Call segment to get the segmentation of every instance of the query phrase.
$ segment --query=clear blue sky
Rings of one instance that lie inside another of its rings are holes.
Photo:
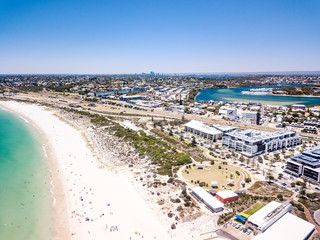
[[[137,73],[153,71],[162,73],[193,72],[246,72],[269,71],[311,71],[320,70],[320,0],[206,0],[85,0],[0,0],[0,74],[13,73]]]

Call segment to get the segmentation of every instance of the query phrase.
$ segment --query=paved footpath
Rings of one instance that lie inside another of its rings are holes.
[[[318,224],[314,222],[314,221],[311,215],[309,210],[302,204],[299,202],[292,199],[291,199],[293,202],[297,204],[301,204],[304,208],[304,212],[309,222],[313,224],[314,225],[315,225],[316,230],[320,235],[320,228]]]
[[[318,224],[320,225],[320,209],[318,210],[314,213],[314,217]]]

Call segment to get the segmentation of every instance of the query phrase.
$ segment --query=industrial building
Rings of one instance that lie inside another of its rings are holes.
[[[236,130],[225,134],[222,139],[222,144],[236,150],[240,152],[244,155],[249,157],[253,157],[261,154],[299,145],[301,144],[301,137],[297,136],[295,132],[293,131],[267,132],[248,129],[246,130]]]
[[[215,128],[211,127],[207,125],[202,122],[194,120],[192,120],[186,124],[185,125],[185,131],[189,132],[198,136],[202,138],[206,139],[210,141],[215,141],[221,138],[223,134],[223,133]]]
[[[227,191],[220,191],[216,193],[216,198],[223,203],[225,203],[238,200],[238,196],[234,191],[230,190],[225,190]]]
[[[192,194],[196,197],[202,202],[211,210],[214,212],[219,212],[223,210],[223,204],[201,187],[196,187],[192,189]]]
[[[316,146],[316,147],[309,149],[298,155],[293,156],[290,160],[287,161],[286,166],[285,172],[287,172],[291,174],[299,177],[302,176],[312,181],[314,181],[320,183],[320,146]]]

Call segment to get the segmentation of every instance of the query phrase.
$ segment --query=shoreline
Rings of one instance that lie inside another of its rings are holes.
[[[49,169],[48,169],[50,189],[51,196],[52,200],[53,220],[53,226],[51,226],[51,234],[53,234],[50,239],[54,240],[58,240],[66,238],[70,236],[68,217],[66,213],[65,208],[67,208],[65,196],[65,190],[63,186],[61,177],[53,173],[59,172],[59,168],[55,160],[54,151],[49,143],[49,139],[45,132],[39,127],[35,121],[26,115],[7,106],[4,106],[3,101],[0,101],[1,108],[18,117],[25,121],[32,128],[37,132],[32,134],[36,135],[36,138],[40,140],[41,145],[41,149],[45,158],[47,161]],[[56,220],[59,219],[59,221]]]
[[[279,94],[272,94],[274,93],[270,94],[270,96],[282,96],[286,97],[284,96],[291,97],[298,97],[296,98],[303,97],[307,97],[311,98],[312,97],[319,98],[320,96],[308,95],[293,95]]]
[[[28,120],[44,136],[43,141],[45,149],[50,165],[53,183],[53,192],[57,202],[54,217],[54,239],[123,239],[171,239],[168,229],[166,230],[149,206],[132,185],[132,174],[129,169],[121,168],[115,173],[109,170],[107,166],[102,165],[98,158],[94,148],[83,135],[86,129],[76,129],[73,122],[59,118],[58,110],[33,104],[20,103],[13,101],[1,102],[1,104],[5,108]]]

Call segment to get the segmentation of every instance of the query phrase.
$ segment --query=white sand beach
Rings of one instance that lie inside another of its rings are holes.
[[[14,112],[27,119],[42,133],[44,145],[50,162],[53,185],[53,194],[55,207],[57,215],[55,216],[56,230],[55,239],[99,240],[104,239],[171,239],[168,229],[161,223],[148,204],[135,189],[131,182],[130,174],[125,171],[113,172],[101,166],[91,150],[81,131],[61,120],[55,115],[55,111],[43,106],[8,101],[0,102],[3,107]]]

